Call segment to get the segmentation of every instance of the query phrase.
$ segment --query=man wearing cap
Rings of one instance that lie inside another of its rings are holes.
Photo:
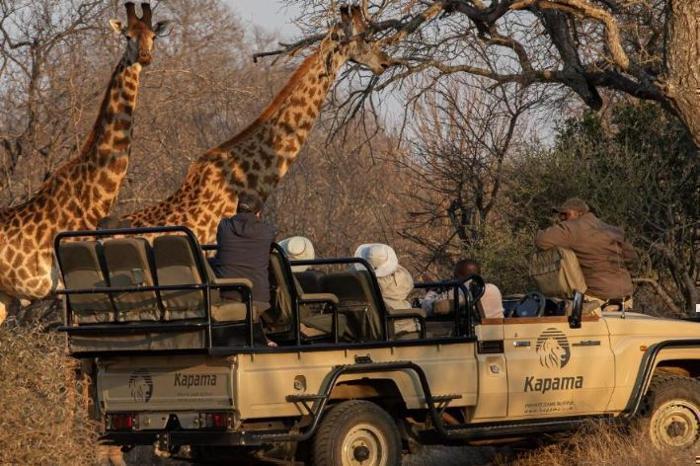
[[[576,254],[587,285],[586,297],[589,301],[612,302],[622,302],[625,308],[631,307],[631,299],[633,288],[630,274],[625,265],[635,259],[636,255],[633,247],[624,238],[624,232],[621,228],[604,223],[591,212],[586,202],[578,198],[570,198],[554,210],[558,215],[559,222],[544,230],[538,231],[535,237],[535,246],[542,250],[558,247],[570,249]]]
[[[227,278],[248,278],[253,284],[252,295],[256,312],[255,320],[263,312],[269,308],[271,302],[269,274],[270,249],[276,235],[276,231],[274,227],[260,218],[263,207],[263,201],[254,193],[240,193],[238,198],[237,213],[229,218],[223,218],[220,222],[217,229],[217,249],[216,254],[212,261],[212,267],[218,277]],[[222,290],[221,294],[222,298],[240,301],[241,297],[239,292],[234,290]]]

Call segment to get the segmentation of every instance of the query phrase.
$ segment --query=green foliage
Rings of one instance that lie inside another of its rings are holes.
[[[548,225],[551,207],[574,195],[586,199],[596,214],[605,221],[623,227],[641,255],[643,268],[638,273],[659,280],[675,300],[688,308],[696,302],[697,292],[692,285],[698,272],[696,235],[700,224],[700,160],[690,137],[680,124],[655,104],[619,103],[603,114],[588,113],[579,118],[567,121],[560,127],[553,149],[534,149],[515,163],[508,196],[514,212],[512,226],[515,231],[531,231]]]

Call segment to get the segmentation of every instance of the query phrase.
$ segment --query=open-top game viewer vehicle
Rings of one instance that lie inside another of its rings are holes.
[[[189,229],[177,227],[60,233],[54,245],[66,289],[66,325],[69,349],[74,356],[93,363],[96,404],[105,426],[104,440],[126,446],[153,444],[171,452],[187,444],[195,458],[253,453],[270,458],[304,460],[317,465],[396,465],[415,442],[453,444],[511,440],[574,429],[590,419],[639,420],[655,446],[697,447],[700,429],[700,325],[695,322],[654,318],[630,312],[583,316],[581,294],[574,295],[569,316],[540,313],[534,317],[522,317],[518,303],[506,303],[510,317],[489,320],[480,316],[477,304],[483,290],[483,280],[473,275],[470,286],[448,282],[416,285],[454,290],[453,310],[445,315],[428,317],[419,310],[391,310],[382,301],[377,280],[367,263],[358,258],[326,259],[290,263],[280,247],[272,247],[270,270],[275,292],[271,310],[262,316],[278,348],[256,343],[249,281],[242,279],[216,279],[208,268],[205,253]],[[227,302],[218,295],[222,287],[233,287],[241,292],[241,302]],[[294,273],[291,265],[311,265],[315,270]]]

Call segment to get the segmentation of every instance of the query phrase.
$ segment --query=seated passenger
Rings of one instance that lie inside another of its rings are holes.
[[[591,212],[586,202],[578,198],[570,198],[554,210],[558,215],[558,223],[546,229],[538,231],[534,241],[537,248],[543,250],[558,247],[572,249],[577,258],[588,288],[585,294],[585,301],[603,303],[611,301],[622,303],[623,308],[631,308],[633,287],[630,274],[625,264],[633,261],[636,256],[633,246],[624,240],[624,232],[621,228],[604,223]]]
[[[354,255],[364,259],[373,267],[385,304],[392,309],[410,309],[412,305],[406,300],[413,289],[414,283],[412,276],[406,269],[398,264],[398,259],[394,250],[389,245],[374,243],[376,244],[364,244],[358,247]],[[355,268],[365,269],[359,265]]]
[[[253,283],[252,296],[256,314],[252,317],[258,323],[260,315],[270,307],[271,298],[270,293],[269,272],[270,250],[276,234],[275,228],[261,219],[263,204],[262,200],[255,194],[249,193],[241,193],[238,197],[237,213],[229,218],[223,218],[220,222],[217,229],[217,247],[216,254],[212,261],[212,267],[217,276],[223,278],[247,278]],[[222,290],[221,294],[222,298],[240,301],[242,297],[238,291],[232,290]]]
[[[428,315],[445,314],[451,312],[453,308],[454,293],[452,289],[442,291],[432,290],[428,291],[422,301],[421,306]],[[477,305],[483,317],[488,318],[503,318],[504,312],[501,293],[497,286],[491,283],[486,283],[484,293]],[[458,261],[455,265],[453,273],[453,280],[465,280],[468,276],[481,273],[480,264],[475,260],[467,258]],[[462,305],[465,301],[462,291],[460,291],[459,301]]]
[[[484,318],[504,318],[504,311],[502,295],[498,287],[491,283],[486,283],[483,295],[477,304],[478,307],[481,313]]]
[[[315,252],[313,244],[308,238],[301,236],[294,236],[283,240],[278,243],[284,250],[290,261],[301,260],[311,260],[315,259]],[[293,272],[304,272],[309,269],[309,265],[295,265],[291,267]]]

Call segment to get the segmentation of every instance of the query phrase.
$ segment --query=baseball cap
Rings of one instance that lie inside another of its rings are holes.
[[[574,197],[575,198],[570,198],[565,201],[558,207],[553,207],[553,211],[559,213],[570,210],[579,212],[584,213],[589,212],[589,207],[587,203],[581,199]]]

